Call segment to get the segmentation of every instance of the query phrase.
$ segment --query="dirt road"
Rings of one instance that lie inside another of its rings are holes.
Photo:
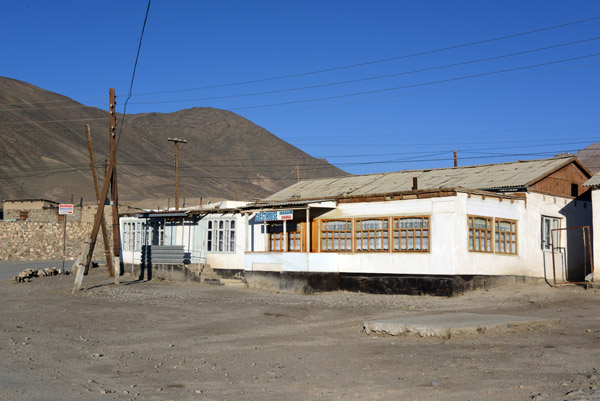
[[[75,296],[71,295],[73,276],[42,277],[22,285],[0,280],[0,400],[428,400],[600,400],[600,291],[569,287],[553,289],[546,286],[525,286],[477,292],[454,298],[367,295],[352,293],[327,293],[311,295],[294,295],[206,285],[128,281],[117,288],[103,270],[95,269],[84,280],[84,291]],[[367,336],[362,327],[364,320],[447,311],[520,314],[562,318],[560,327],[514,333],[488,334],[444,340],[432,338]]]

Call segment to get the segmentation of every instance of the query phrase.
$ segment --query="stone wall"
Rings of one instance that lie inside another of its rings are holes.
[[[5,221],[0,221],[0,259],[5,260],[62,260],[63,246],[64,223],[60,222]],[[67,218],[66,259],[75,259],[82,251],[85,239],[89,237],[92,227],[92,223],[81,223]],[[93,261],[105,262],[103,240],[99,232],[94,252]]]

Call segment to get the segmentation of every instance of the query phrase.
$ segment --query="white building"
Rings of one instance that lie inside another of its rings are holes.
[[[487,286],[499,281],[521,281],[527,278],[544,278],[551,283],[567,280],[581,280],[589,267],[589,232],[575,227],[591,226],[591,204],[582,186],[592,175],[575,157],[557,158],[442,169],[403,171],[399,172],[302,181],[246,208],[248,219],[246,238],[245,276],[250,286],[264,286],[301,291],[341,289],[389,292],[430,293],[448,295],[481,285]],[[587,244],[581,235],[588,235]]]
[[[180,275],[174,279],[198,279],[200,271],[207,265],[225,277],[242,271],[244,266],[245,218],[239,211],[247,202],[223,201],[199,208],[141,213],[133,217],[121,217],[120,224],[122,247],[122,260],[125,265],[125,270],[141,276],[155,274],[167,268],[170,275]],[[179,268],[178,272],[172,271]]]

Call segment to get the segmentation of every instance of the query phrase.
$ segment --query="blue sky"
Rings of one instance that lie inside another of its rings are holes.
[[[194,107],[211,107],[232,110],[314,156],[323,158],[354,174],[452,166],[452,149],[458,149],[459,165],[477,164],[546,157],[564,151],[576,151],[600,139],[600,19],[468,46],[461,45],[528,32],[600,16],[600,0],[564,1],[273,1],[178,1],[152,0],[128,113],[169,112]],[[22,80],[69,97],[87,105],[106,108],[108,87],[116,88],[120,112],[128,91],[147,1],[140,0],[91,2],[85,1],[25,1],[3,3],[0,30],[3,39],[0,75]],[[458,46],[450,50],[430,51]]]

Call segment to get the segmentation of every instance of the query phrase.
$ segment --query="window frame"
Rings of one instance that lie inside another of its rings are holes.
[[[236,252],[236,234],[237,230],[235,218],[212,218],[207,220],[207,226],[206,249],[207,253],[231,254]]]
[[[356,253],[379,252],[390,252],[390,217],[366,217],[364,218],[357,218],[353,219],[354,247]],[[366,228],[360,227],[364,221],[381,221],[383,226],[381,229],[375,228]],[[368,249],[359,248],[359,241],[364,244],[365,239],[367,242]],[[370,248],[372,238],[376,249],[370,249]],[[377,239],[381,241],[380,245],[382,249],[377,249],[378,245]],[[381,233],[380,238],[376,233]],[[366,239],[363,233],[367,233]],[[386,250],[385,245],[387,240],[387,248]],[[373,237],[369,234],[375,233]],[[360,232],[360,238],[358,237]]]
[[[517,220],[501,218],[494,218],[494,230],[493,234],[494,240],[494,253],[500,254],[511,255],[518,255],[518,222]],[[511,231],[503,231],[498,229],[502,222],[511,224]],[[511,239],[507,240],[506,239],[502,240],[500,238],[502,234],[511,236],[514,236],[514,240]],[[504,243],[504,247],[505,251],[499,251],[500,247],[496,248],[500,243]],[[509,252],[506,251],[507,247],[506,246],[507,243],[510,243],[513,251]]]
[[[544,251],[552,251],[552,244],[551,237],[553,229],[560,229],[562,225],[562,218],[555,217],[542,215],[541,218],[541,249]],[[555,235],[556,242],[554,245],[560,248],[560,232],[556,232]],[[547,221],[550,223],[549,230],[546,230],[545,221]],[[558,226],[554,227],[554,226],[553,222],[556,222]]]
[[[467,219],[468,247],[469,252],[482,253],[494,253],[493,243],[494,237],[493,233],[494,225],[494,218],[492,217],[476,215],[467,215]],[[476,219],[486,219],[486,229],[476,228],[474,221]],[[485,232],[485,237],[483,243],[486,247],[486,250],[481,250],[482,240],[481,232]],[[476,248],[475,244],[476,239],[479,239],[479,249],[474,249]],[[471,240],[473,240],[473,246],[471,250]],[[489,239],[489,248],[488,245],[488,237]],[[473,220],[472,226],[471,224],[471,220]],[[473,230],[473,234],[471,234],[471,230]],[[489,237],[487,235],[489,232]]]
[[[319,252],[349,253],[354,252],[354,219],[350,218],[335,218],[331,219],[323,219],[319,220],[319,238],[318,247]],[[326,224],[333,221],[345,222],[346,226],[346,230],[328,230],[324,229]],[[346,249],[339,249],[340,240],[342,240],[341,233],[345,233],[343,238]],[[327,249],[327,246],[323,247],[324,241],[326,245],[330,239],[332,242],[332,249]],[[338,249],[334,249],[334,242],[337,238],[338,242]],[[328,236],[328,233],[331,233],[331,237]],[[348,250],[348,242],[350,246]],[[350,228],[348,229],[348,224]]]
[[[390,229],[391,233],[390,237],[391,239],[390,248],[392,252],[407,253],[429,253],[431,250],[431,216],[427,215],[418,215],[414,216],[395,216],[391,217]],[[419,237],[421,240],[421,249],[411,249],[413,250],[408,249],[408,235],[406,236],[407,249],[402,250],[402,237],[401,232],[404,231],[413,231],[413,248],[415,243],[416,238],[414,233],[417,229],[421,231],[421,236]],[[421,228],[400,228],[400,220],[407,220],[410,219],[421,219]],[[395,249],[395,233],[398,232],[398,249]],[[427,238],[427,249],[423,249],[424,238]],[[396,229],[394,225],[397,220],[398,222],[398,228]],[[426,236],[422,233],[426,230],[428,235]],[[425,219],[427,222],[427,227],[424,227]]]

